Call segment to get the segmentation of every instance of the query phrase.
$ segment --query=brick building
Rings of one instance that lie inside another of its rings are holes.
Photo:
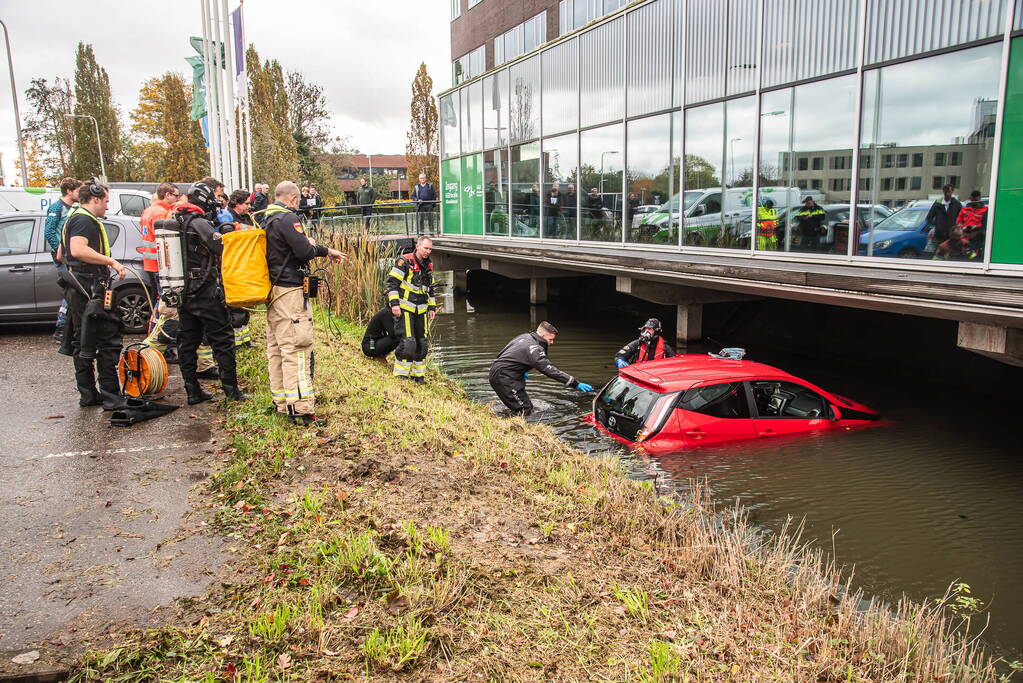
[[[368,177],[372,171],[374,177],[382,175],[391,177],[390,190],[390,199],[408,199],[410,187],[407,177],[407,164],[405,155],[371,155],[355,154],[346,156],[343,163],[334,167],[339,169],[336,175],[339,187],[345,192],[346,200],[350,202],[354,200],[354,193],[359,184],[359,178],[364,176]]]

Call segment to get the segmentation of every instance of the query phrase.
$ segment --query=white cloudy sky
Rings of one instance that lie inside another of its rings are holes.
[[[277,58],[286,70],[302,71],[309,80],[323,85],[337,134],[350,136],[355,146],[365,154],[403,153],[408,120],[411,81],[421,61],[426,63],[437,92],[450,86],[450,39],[447,3],[443,0],[244,0],[247,37],[263,58]],[[171,70],[190,76],[190,68],[182,58],[192,53],[187,37],[201,34],[200,0],[186,0],[180,3],[151,0],[90,0],[84,3],[71,0],[0,0],[0,15],[9,29],[23,121],[28,107],[23,94],[32,77],[73,76],[75,51],[78,41],[92,42],[99,62],[110,76],[113,93],[125,117],[136,105],[139,88],[145,80]],[[0,56],[0,150],[7,179],[13,179],[17,146],[9,80]],[[92,10],[94,18],[80,18],[85,7]],[[231,10],[238,0],[228,0]]]

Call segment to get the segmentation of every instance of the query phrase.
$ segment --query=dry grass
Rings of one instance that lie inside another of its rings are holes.
[[[330,264],[325,267],[328,285],[321,294],[320,303],[328,308],[335,315],[360,324],[366,324],[385,301],[384,292],[386,276],[395,255],[394,250],[384,247],[359,225],[350,223],[334,224],[332,230],[322,230],[320,238],[322,243],[343,253],[347,258],[343,264]]]
[[[943,604],[866,605],[818,549],[803,546],[797,533],[766,534],[752,526],[741,509],[716,510],[697,483],[686,500],[659,499],[651,485],[627,480],[614,460],[590,458],[570,449],[546,427],[499,419],[486,407],[468,403],[457,386],[433,373],[424,387],[394,380],[386,368],[362,358],[356,347],[360,330],[350,325],[341,340],[317,339],[317,391],[330,427],[316,432],[295,430],[258,411],[268,400],[264,363],[256,352],[241,364],[253,402],[227,407],[219,474],[208,484],[209,518],[230,540],[239,557],[193,616],[193,626],[134,634],[118,647],[90,655],[77,680],[136,681],[521,680],[628,681],[997,681],[996,665],[956,627],[960,619]]]

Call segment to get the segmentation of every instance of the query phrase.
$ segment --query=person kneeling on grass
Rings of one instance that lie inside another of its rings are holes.
[[[368,357],[375,358],[386,365],[386,356],[396,349],[400,339],[395,330],[395,324],[398,319],[393,313],[391,307],[385,307],[374,315],[366,329],[362,342],[362,352]]]

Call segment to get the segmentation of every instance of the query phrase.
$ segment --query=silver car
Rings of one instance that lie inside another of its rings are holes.
[[[63,299],[63,291],[57,283],[57,272],[44,237],[45,213],[23,211],[0,214],[0,323],[19,322],[54,321]],[[150,314],[150,306],[143,285],[135,275],[129,271],[123,281],[114,280],[115,306],[125,333],[145,332]],[[113,216],[103,219],[110,244],[112,256],[123,264],[143,274],[142,256],[138,250],[142,245],[141,230],[137,219],[125,216]]]

